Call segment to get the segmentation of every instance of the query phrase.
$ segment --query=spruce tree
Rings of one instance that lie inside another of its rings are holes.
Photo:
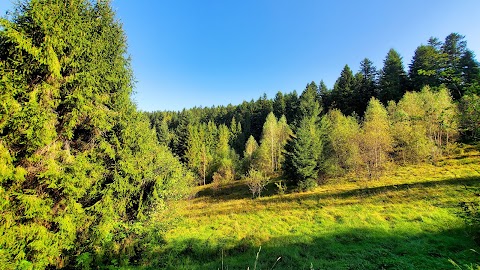
[[[353,93],[352,101],[350,105],[353,109],[356,114],[363,116],[368,103],[370,99],[376,95],[377,89],[377,71],[372,61],[366,58],[360,62],[360,69],[356,77],[356,82]]]
[[[321,108],[318,99],[316,84],[312,83],[305,88],[300,97],[300,106],[299,110],[301,117],[299,124],[295,130],[295,134],[292,140],[288,142],[285,148],[285,161],[283,167],[284,174],[289,177],[302,189],[310,189],[316,186],[318,177],[320,164],[322,161],[322,137],[320,136],[319,119]]]
[[[348,65],[345,65],[339,77],[336,81],[334,85],[333,89],[331,93],[332,103],[332,108],[337,108],[341,111],[346,115],[350,115],[354,110],[352,105],[353,93],[356,84],[356,80],[354,76],[352,71]]]
[[[402,58],[396,50],[390,49],[384,61],[384,65],[380,73],[378,95],[378,99],[385,105],[391,100],[398,102],[406,91],[407,76],[403,65]]]
[[[440,85],[441,81],[440,79],[441,75],[440,73],[443,66],[443,56],[439,47],[438,41],[434,39],[430,39],[429,45],[422,45],[418,47],[415,51],[412,61],[409,67],[409,78],[411,82],[414,91],[420,91],[423,87],[427,85],[432,87],[436,87]]]
[[[461,59],[460,62],[463,85],[463,94],[473,94],[480,95],[480,65],[476,59],[475,60],[475,55],[472,51],[467,49]]]
[[[287,144],[286,149],[284,168],[283,167],[284,172],[300,189],[305,190],[311,189],[317,185],[316,181],[318,177],[319,169],[319,161],[321,150],[321,146],[319,143],[319,137],[317,123],[313,117],[306,117],[301,120],[300,125],[297,129],[295,135],[292,140]]]

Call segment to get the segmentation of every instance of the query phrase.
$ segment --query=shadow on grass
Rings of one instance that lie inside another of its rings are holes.
[[[453,178],[414,183],[410,183],[373,187],[358,188],[345,191],[316,193],[294,193],[294,196],[271,197],[277,194],[277,189],[274,181],[268,184],[262,194],[262,202],[275,201],[273,202],[281,201],[309,199],[322,199],[337,198],[344,199],[352,197],[369,197],[378,195],[383,193],[415,189],[430,188],[440,186],[462,186],[466,187],[471,186],[480,186],[480,176],[473,176],[469,177]],[[252,198],[252,195],[249,190],[247,185],[242,181],[235,181],[216,190],[210,187],[204,189],[197,193],[197,198],[202,198],[211,199],[215,201],[223,201]]]
[[[431,197],[432,193],[429,189],[448,186],[456,187],[448,190],[456,193],[455,189],[469,189],[472,187],[480,188],[480,176],[473,177],[453,178],[448,179],[406,184],[359,188],[341,191],[332,190],[328,191],[309,193],[294,193],[283,196],[273,196],[276,188],[272,182],[269,187],[270,192],[266,192],[261,198],[252,200],[253,205],[242,205],[249,202],[242,202],[242,204],[219,204],[214,207],[198,209],[189,213],[190,217],[223,215],[234,214],[250,214],[257,205],[261,205],[275,208],[278,203],[288,204],[290,209],[297,208],[316,208],[326,206],[334,206],[349,205],[366,202],[365,200],[373,199],[375,203],[400,203],[407,202],[412,203],[416,201],[433,199],[438,207],[457,207],[459,202],[448,201],[446,202],[436,201]],[[247,186],[242,182],[236,182],[216,191],[211,189],[207,189],[196,195],[203,200],[209,200],[209,203],[224,202],[239,199],[252,198]]]
[[[304,200],[309,200],[339,199],[346,199],[354,197],[361,198],[367,198],[391,192],[398,192],[413,189],[425,189],[444,186],[461,186],[462,188],[466,188],[474,186],[480,187],[480,176],[474,176],[470,177],[454,178],[447,179],[423,182],[407,184],[392,185],[375,187],[356,188],[351,190],[336,192],[312,193],[299,193],[294,196],[269,198],[261,201],[266,203],[283,201],[281,202]]]
[[[401,232],[397,234],[380,230],[352,229],[322,236],[312,237],[304,235],[274,238],[264,241],[251,235],[237,241],[230,238],[216,239],[215,245],[208,241],[191,238],[172,243],[162,252],[150,255],[154,259],[150,261],[152,269],[222,269],[222,262],[225,269],[253,269],[256,254],[260,246],[262,247],[256,269],[271,269],[278,257],[282,257],[274,269],[310,269],[311,264],[316,269],[454,269],[448,259],[452,259],[460,265],[471,263],[480,263],[480,257],[469,249],[479,249],[462,229],[448,230],[439,232],[412,234]]]
[[[238,180],[231,183],[222,186],[216,189],[211,186],[203,189],[196,194],[196,198],[206,198],[218,201],[223,201],[243,199],[253,199],[252,194],[244,180],[242,181]],[[265,188],[261,193],[261,197],[268,197],[277,194],[277,188],[274,183],[280,181],[276,179],[272,179],[272,180]]]

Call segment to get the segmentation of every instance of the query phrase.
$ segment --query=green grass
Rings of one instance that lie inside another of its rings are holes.
[[[467,232],[463,220],[457,216],[460,211],[459,202],[480,199],[471,189],[480,188],[480,153],[471,147],[461,154],[435,163],[393,168],[381,179],[369,181],[352,177],[333,179],[311,192],[275,195],[275,184],[271,184],[262,198],[253,200],[244,182],[238,181],[215,191],[209,186],[199,187],[196,197],[178,205],[177,212],[181,217],[174,228],[166,233],[165,242],[151,251],[153,255],[146,267],[173,269],[223,269],[238,269],[252,269],[260,245],[261,249],[256,269],[271,269],[277,258],[282,257],[274,269],[334,269],[455,269],[449,259],[462,266],[473,263],[480,263],[480,256],[469,249],[480,249]]]

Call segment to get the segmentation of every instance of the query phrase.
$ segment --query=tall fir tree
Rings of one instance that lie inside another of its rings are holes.
[[[378,99],[385,105],[392,100],[398,102],[406,91],[407,87],[407,75],[404,69],[402,58],[396,50],[390,49],[386,57],[383,62],[384,66],[380,72],[378,94]]]
[[[360,69],[356,77],[357,77],[355,87],[353,93],[352,101],[350,105],[357,115],[363,116],[364,113],[370,99],[376,95],[377,89],[377,71],[372,61],[366,58],[360,62]]]
[[[333,89],[331,93],[332,101],[332,107],[337,108],[341,111],[346,115],[349,115],[353,113],[354,109],[352,105],[353,92],[356,84],[356,80],[354,75],[352,71],[348,65],[346,65],[341,72],[340,77],[336,81],[334,85]]]
[[[459,99],[463,94],[464,90],[462,76],[462,57],[465,53],[467,49],[466,45],[465,37],[457,33],[451,33],[445,38],[445,42],[441,46],[444,57],[444,65],[441,74],[442,74],[441,81],[451,92],[454,98],[455,99]]]
[[[476,59],[475,60],[475,55],[472,51],[467,49],[461,59],[460,63],[463,85],[463,94],[473,94],[480,95],[480,65]]]
[[[299,110],[301,117],[299,124],[295,130],[295,134],[290,142],[288,142],[285,148],[285,161],[283,167],[284,174],[291,178],[301,189],[309,189],[316,186],[319,172],[320,162],[322,162],[322,138],[320,132],[319,126],[321,107],[318,100],[317,89],[316,84],[312,83],[305,88],[300,97],[300,106]]]
[[[412,61],[409,67],[409,77],[413,90],[420,91],[424,86],[428,85],[432,87],[436,87],[441,84],[440,73],[443,66],[443,57],[438,40],[431,38],[428,45],[422,45],[418,47],[415,51]]]

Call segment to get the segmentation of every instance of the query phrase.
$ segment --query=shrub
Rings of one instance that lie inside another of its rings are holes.
[[[246,181],[249,188],[252,193],[252,196],[255,197],[256,193],[259,198],[261,196],[261,192],[265,187],[268,183],[270,179],[262,172],[257,170],[251,169],[246,177]]]

